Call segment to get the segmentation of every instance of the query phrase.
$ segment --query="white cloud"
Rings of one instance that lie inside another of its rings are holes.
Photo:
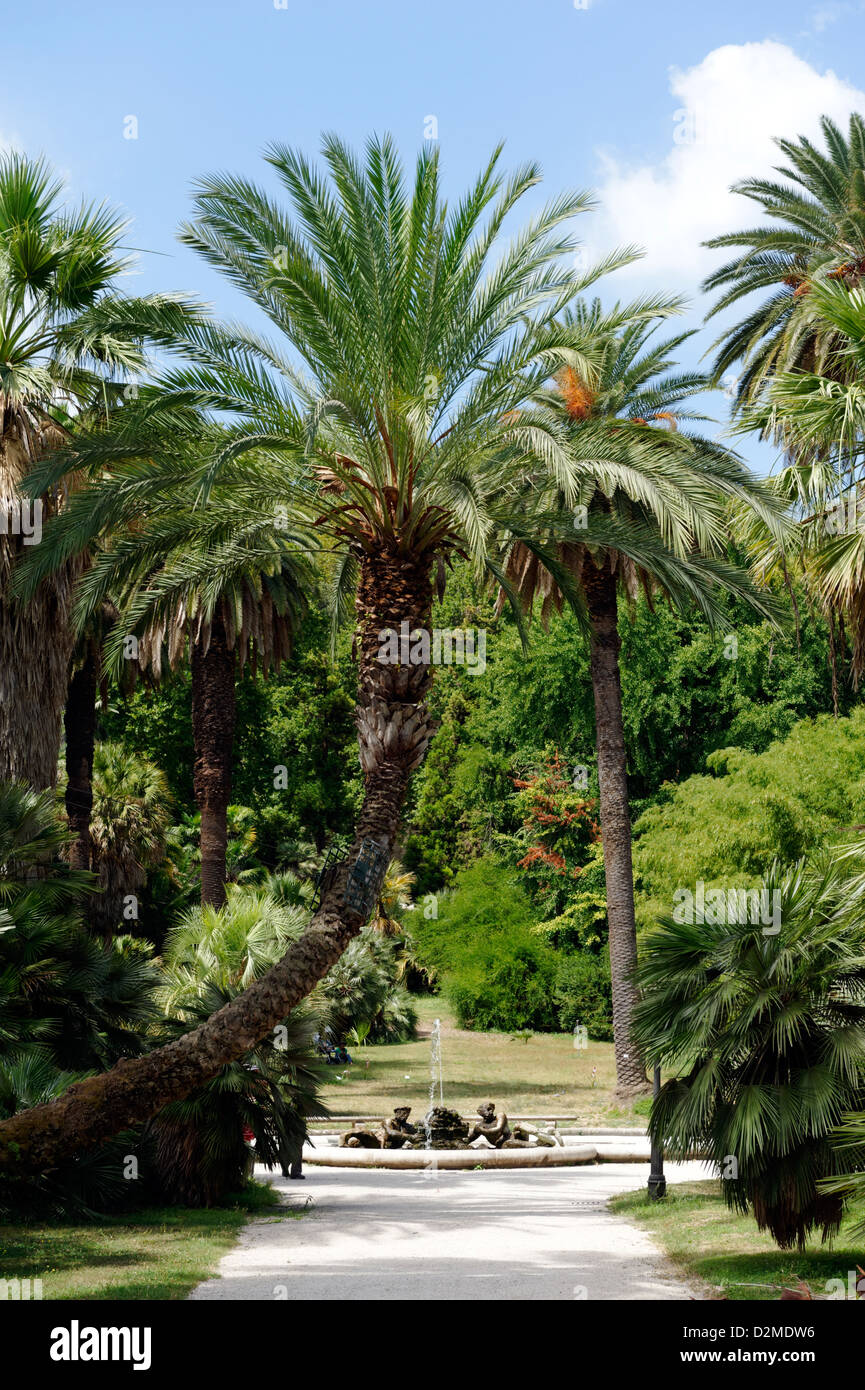
[[[670,151],[657,162],[629,168],[614,155],[602,155],[602,175],[598,192],[603,207],[591,238],[593,251],[636,241],[646,249],[646,258],[624,273],[692,292],[719,259],[719,253],[702,250],[700,243],[711,236],[759,221],[754,204],[728,190],[734,180],[768,174],[782,159],[772,137],[819,136],[819,117],[825,113],[843,126],[852,110],[865,111],[865,93],[840,79],[830,70],[820,73],[785,44],[769,41],[719,47],[692,69],[671,71]]]
[[[848,4],[840,3],[836,0],[830,0],[830,2],[819,6],[812,14],[811,21],[814,32],[819,34],[838,22],[852,9]]]

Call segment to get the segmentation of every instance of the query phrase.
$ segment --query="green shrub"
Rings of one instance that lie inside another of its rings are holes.
[[[829,715],[798,722],[788,737],[758,754],[730,748],[715,752],[706,761],[712,775],[696,775],[669,789],[663,803],[648,809],[636,822],[634,853],[638,923],[646,928],[672,909],[675,888],[693,889],[697,880],[703,880],[707,888],[758,887],[775,858],[792,862],[822,846],[850,839],[850,828],[865,822],[865,709],[859,708],[849,717],[835,720]]]
[[[590,1038],[603,1041],[612,1041],[612,997],[608,951],[599,954],[583,951],[569,953],[560,959],[555,981],[554,998],[562,1031],[572,1031],[579,1023],[586,1027]]]
[[[460,1026],[468,1029],[514,1031],[526,1028],[551,1031],[557,1028],[552,996],[555,974],[555,963],[550,952],[530,939],[520,939],[517,933],[506,931],[493,940],[479,941],[471,957],[463,959],[445,978],[445,992],[455,1010]]]
[[[556,953],[537,935],[530,901],[516,876],[491,859],[484,859],[461,872],[453,892],[441,896],[438,919],[420,919],[412,925],[419,959],[428,967],[435,970],[463,1028],[515,1031],[522,1029],[553,1030],[558,1025],[553,997],[556,969]]]

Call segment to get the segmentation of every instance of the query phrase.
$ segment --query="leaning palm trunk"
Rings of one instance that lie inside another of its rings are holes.
[[[73,575],[69,566],[64,566],[43,582],[33,598],[23,603],[10,597],[11,576],[25,544],[19,532],[21,499],[17,484],[33,464],[13,419],[0,436],[0,780],[21,780],[40,790],[56,785],[62,722],[73,639],[70,619]]]
[[[350,859],[339,868],[308,928],[273,968],[196,1030],[142,1058],[124,1060],[109,1071],[74,1085],[56,1101],[21,1112],[0,1125],[0,1169],[24,1173],[52,1167],[65,1155],[92,1147],[122,1129],[146,1121],[168,1103],[185,1096],[265,1037],[314,987],[359,932],[367,916],[366,905],[354,908],[344,901],[348,877],[365,840],[373,840],[382,852],[377,873],[366,886],[367,902],[373,906],[394,847],[411,772],[423,759],[432,731],[424,700],[431,678],[428,661],[410,665],[385,665],[379,659],[382,629],[428,629],[432,597],[428,564],[397,554],[362,557],[359,591],[360,651],[358,722],[360,753],[367,783]]]
[[[201,854],[201,904],[218,908],[224,905],[226,897],[227,812],[231,794],[232,759],[236,710],[236,652],[229,644],[223,615],[217,610],[207,630],[196,637],[192,644],[191,660],[192,678],[192,724],[195,755],[193,776],[195,797],[201,816],[200,846]]]
[[[616,580],[608,556],[599,570],[588,555],[583,563],[582,580],[591,622],[591,671],[595,708],[600,806],[606,887],[613,1007],[617,1092],[623,1099],[648,1091],[644,1059],[631,1038],[631,1018],[638,994],[632,977],[637,961],[630,818],[619,662],[620,639],[618,634]]]

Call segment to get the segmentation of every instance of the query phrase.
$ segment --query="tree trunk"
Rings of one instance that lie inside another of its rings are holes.
[[[69,826],[75,837],[70,849],[70,863],[73,869],[91,869],[92,847],[90,829],[93,801],[92,779],[96,724],[96,704],[100,665],[98,644],[91,638],[87,644],[85,659],[69,683],[64,716],[66,743],[65,757],[67,777],[65,805]]]
[[[56,785],[62,725],[73,640],[70,618],[74,567],[67,565],[43,582],[34,598],[23,604],[11,598],[9,590],[15,565],[26,548],[20,525],[31,526],[36,516],[20,497],[16,485],[32,464],[12,422],[0,437],[0,780],[20,780],[39,790]]]
[[[644,1059],[631,1040],[631,1016],[638,994],[632,978],[637,959],[630,818],[619,662],[620,639],[618,635],[616,579],[608,558],[599,570],[588,555],[583,562],[582,579],[591,625],[591,671],[595,708],[601,826],[605,870],[613,1007],[614,1038],[618,1097],[627,1099],[650,1092]]]
[[[366,787],[355,840],[347,862],[341,865],[310,925],[274,967],[196,1030],[142,1058],[123,1060],[109,1071],[76,1084],[54,1102],[22,1111],[0,1125],[0,1169],[21,1173],[49,1168],[71,1153],[89,1149],[119,1131],[149,1119],[169,1102],[183,1097],[263,1039],[311,991],[360,930],[369,913],[345,905],[347,879],[365,840],[372,840],[383,850],[383,862],[366,888],[374,903],[395,843],[411,771],[421,762],[433,731],[423,702],[432,676],[428,664],[387,666],[378,660],[381,630],[408,621],[412,628],[428,625],[432,599],[428,565],[400,555],[363,557],[358,595],[361,643],[357,721],[361,756],[366,770]]]
[[[192,684],[192,726],[194,746],[193,780],[195,797],[201,816],[200,844],[201,858],[201,904],[221,908],[226,900],[227,811],[231,795],[233,748],[236,711],[236,653],[229,647],[222,613],[217,607],[206,642],[199,637],[193,642],[191,656]]]

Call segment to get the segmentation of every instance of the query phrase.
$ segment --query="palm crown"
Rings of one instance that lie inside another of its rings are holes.
[[[825,150],[804,138],[776,141],[787,162],[776,171],[785,182],[769,179],[748,179],[734,185],[734,190],[754,200],[769,220],[766,224],[716,237],[705,244],[712,248],[743,248],[737,256],[707,277],[703,289],[721,291],[709,317],[733,305],[753,292],[771,292],[745,318],[716,342],[715,374],[719,377],[741,359],[744,365],[737,389],[737,404],[753,401],[770,374],[798,366],[830,373],[844,370],[835,357],[837,342],[810,302],[810,286],[813,278],[828,275],[855,286],[865,271],[865,122],[859,114],[851,115],[847,137],[827,116],[820,120]]]
[[[584,376],[567,364],[535,396],[522,421],[527,431],[536,425],[544,440],[543,469],[530,475],[533,504],[517,527],[520,538],[510,551],[505,574],[519,591],[525,608],[540,591],[543,617],[567,597],[579,611],[585,607],[581,579],[587,559],[600,566],[604,554],[629,598],[661,586],[679,603],[696,603],[711,621],[722,614],[714,592],[719,586],[737,591],[758,609],[768,613],[766,598],[755,591],[742,571],[726,562],[730,506],[745,506],[777,535],[781,509],[768,489],[756,482],[734,452],[707,437],[680,429],[680,423],[706,419],[684,404],[708,384],[702,373],[674,371],[676,352],[690,334],[660,337],[661,316],[633,305],[630,323],[620,309],[610,315],[597,303],[579,303],[564,315],[572,338],[582,337],[596,345],[592,371]],[[547,529],[546,550],[532,544],[531,533]]]
[[[194,305],[176,296],[125,297],[116,292],[113,282],[130,264],[120,245],[125,223],[107,206],[68,209],[61,203],[62,187],[43,164],[12,153],[0,161],[0,498],[13,519],[0,538],[0,773],[42,786],[54,784],[62,713],[72,641],[68,619],[73,571],[59,568],[24,607],[9,596],[10,577],[26,549],[14,513],[25,490],[24,478],[38,461],[86,419],[103,418],[120,403],[131,378],[144,370],[147,342],[167,343],[199,314]],[[65,501],[73,477],[64,478],[62,487],[29,492],[49,516]],[[10,675],[14,665],[27,672],[26,679]]]
[[[441,196],[438,151],[426,148],[419,156],[410,193],[390,138],[369,141],[363,163],[334,136],[322,146],[330,181],[294,151],[274,146],[267,156],[293,200],[289,218],[255,186],[225,176],[206,180],[198,187],[195,219],[182,229],[182,238],[233,279],[272,321],[294,349],[291,361],[265,340],[234,330],[198,334],[188,345],[197,363],[174,371],[163,384],[180,399],[245,415],[247,424],[213,459],[210,481],[254,450],[256,473],[266,457],[305,462],[306,474],[289,476],[293,504],[328,516],[327,531],[360,552],[431,554],[456,543],[480,546],[489,527],[483,500],[498,472],[502,448],[514,445],[508,416],[548,374],[553,361],[585,366],[582,352],[553,317],[579,284],[633,254],[626,251],[579,280],[562,261],[575,244],[565,224],[591,204],[585,194],[563,195],[545,206],[491,267],[503,221],[540,178],[536,166],[525,166],[507,180],[499,171],[499,150],[459,205],[451,210]]]
[[[24,452],[32,459],[38,451],[38,436],[49,414],[76,414],[89,407],[98,409],[114,400],[126,379],[144,368],[143,343],[148,339],[166,342],[181,329],[194,307],[176,296],[156,295],[134,299],[117,295],[111,285],[132,263],[120,245],[126,222],[106,205],[69,211],[61,205],[62,184],[53,179],[45,163],[11,153],[0,161],[0,400],[4,409],[3,430],[5,435],[14,421]]]

